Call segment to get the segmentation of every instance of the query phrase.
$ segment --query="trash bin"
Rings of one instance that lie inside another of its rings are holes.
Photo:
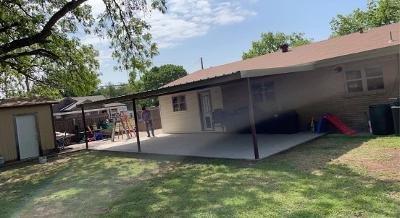
[[[396,135],[400,135],[400,106],[393,106],[391,107],[393,120],[394,127],[394,131]]]
[[[377,105],[370,105],[369,108],[369,112],[371,124],[372,132],[375,135],[389,135],[394,133],[393,121],[393,117],[391,109],[390,104],[379,104]]]

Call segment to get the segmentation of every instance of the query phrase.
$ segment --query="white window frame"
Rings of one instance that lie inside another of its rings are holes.
[[[368,92],[375,91],[384,90],[385,88],[384,74],[383,69],[381,66],[372,66],[364,68],[365,76],[366,91],[370,91]],[[368,87],[368,80],[370,79],[382,79],[382,82],[383,88],[379,89],[369,90]],[[382,75],[374,76],[367,76],[367,70],[373,69],[377,68],[380,70],[381,74]]]
[[[366,84],[365,83],[363,74],[364,74],[362,70],[354,69],[356,70],[346,70],[344,74],[345,83],[346,91],[348,94],[361,93],[365,91],[365,88],[364,88]],[[357,81],[361,81],[362,90],[357,92],[353,92],[349,91],[349,88],[348,83],[351,82],[355,82]],[[360,78],[354,79],[347,79],[347,73],[349,73],[350,72],[360,72]]]
[[[381,91],[385,90],[385,84],[383,67],[379,66],[370,66],[360,69],[349,69],[345,71],[344,72],[344,76],[346,93],[351,95],[352,94],[362,93],[369,92],[374,92]],[[368,90],[368,84],[367,80],[370,79],[376,79],[378,78],[382,78],[383,83],[383,87],[382,89]],[[356,92],[350,92],[349,90],[348,83],[354,81],[360,81],[361,79],[362,85],[362,91]],[[361,78],[357,79],[347,79],[347,72],[351,72],[353,71],[359,71],[361,74]],[[367,76],[367,70],[369,69],[373,69],[376,68],[380,69],[380,70],[382,74],[377,76]]]
[[[173,112],[186,111],[187,109],[187,105],[186,96],[184,95],[175,95],[177,96],[172,96],[171,99],[172,110]],[[179,107],[177,110],[174,103],[174,98],[176,98],[178,102],[177,103],[177,104]],[[179,102],[180,99],[183,99],[183,102]],[[184,105],[184,108],[182,108],[182,105]]]

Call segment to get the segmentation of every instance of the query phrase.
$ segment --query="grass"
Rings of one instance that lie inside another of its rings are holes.
[[[286,152],[258,162],[209,159],[187,159],[159,158],[154,156],[97,152],[84,152],[58,159],[44,165],[28,164],[7,169],[0,172],[0,216],[19,216],[26,217],[37,216],[120,217],[132,216],[169,217],[173,216],[190,217],[256,217],[260,216],[289,217],[400,217],[400,137],[355,137],[351,138],[333,135],[325,137],[297,147]]]

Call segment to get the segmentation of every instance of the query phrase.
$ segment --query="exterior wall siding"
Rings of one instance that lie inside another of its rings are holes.
[[[220,87],[211,87],[213,88],[203,90],[184,92],[177,94],[160,96],[159,99],[161,119],[161,123],[163,132],[168,133],[181,133],[202,132],[201,115],[198,94],[200,91],[210,90],[211,96],[211,101],[213,109],[223,108],[222,95]],[[174,112],[172,105],[172,96],[185,95],[186,101],[186,111],[178,111]]]
[[[221,86],[222,93],[223,97],[224,110],[227,117],[225,119],[225,124],[227,128],[227,132],[236,132],[240,131],[249,127],[248,95],[247,80],[240,80],[238,81]]]
[[[368,106],[374,104],[387,103],[390,98],[399,96],[399,73],[397,56],[393,55],[374,59],[342,64],[343,72],[336,72],[333,66],[319,69],[309,72],[289,74],[277,80],[277,98],[279,101],[279,111],[296,110],[300,116],[301,126],[305,129],[310,122],[313,116],[316,120],[325,113],[331,113],[336,115],[352,128],[361,131],[368,131]],[[359,70],[368,67],[378,66],[382,67],[385,88],[383,90],[363,92],[355,94],[347,93],[346,89],[345,70]]]
[[[382,57],[353,62],[318,68],[312,71],[292,73],[272,76],[250,78],[253,80],[270,80],[274,82],[275,101],[273,105],[267,102],[263,103],[255,102],[256,120],[268,119],[262,113],[266,111],[275,114],[295,110],[299,115],[301,129],[306,130],[312,118],[319,119],[324,113],[331,113],[336,115],[351,127],[359,131],[368,131],[368,106],[374,104],[386,103],[392,98],[400,96],[399,89],[400,78],[399,65],[399,55],[392,55]],[[212,98],[213,109],[218,107],[223,108],[226,113],[233,114],[235,118],[230,118],[230,122],[234,122],[235,128],[226,130],[229,132],[248,127],[249,123],[248,114],[248,101],[247,82],[243,79],[218,87],[214,87],[212,93]],[[172,111],[171,95],[160,96],[160,105],[162,125],[165,132],[175,133],[180,132],[197,132],[202,131],[198,98],[197,91],[185,92],[187,104],[187,111],[177,112]],[[383,71],[384,85],[384,90],[363,92],[355,94],[351,94],[347,93],[345,75],[346,70],[359,70],[369,67],[375,67],[377,66],[381,67]],[[337,72],[334,68],[339,65],[343,68],[342,72]]]
[[[40,105],[36,106],[24,107],[10,108],[6,108],[0,109],[0,156],[4,157],[6,161],[16,160],[18,158],[16,136],[14,121],[14,116],[16,115],[29,114],[36,113],[37,119],[37,126],[40,136],[40,144],[44,153],[46,153],[55,148],[51,114],[49,105]]]
[[[320,68],[312,71],[294,73],[265,77],[252,78],[252,80],[269,80],[274,82],[275,98],[275,102],[272,107],[268,102],[264,103],[255,102],[256,113],[259,113],[266,109],[273,110],[273,113],[279,113],[294,110],[299,114],[301,128],[306,129],[312,118],[318,119],[325,113],[331,113],[336,115],[351,127],[361,131],[368,131],[368,106],[372,104],[387,103],[390,98],[399,97],[399,76],[398,55],[392,55],[383,57],[338,65],[343,67],[343,72],[336,72],[333,66]],[[360,69],[377,66],[382,67],[385,88],[383,90],[357,93],[358,94],[348,94],[346,90],[345,71],[350,70]],[[223,86],[222,91],[224,98],[224,102],[225,110],[230,111],[237,110],[241,108],[248,108],[247,103],[247,94],[245,81],[235,83]],[[255,118],[262,119],[268,119],[257,114]]]

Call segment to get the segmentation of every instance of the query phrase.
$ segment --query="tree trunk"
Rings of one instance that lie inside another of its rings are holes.
[[[29,80],[28,76],[25,76],[25,78],[26,92],[29,93],[30,91],[30,87]]]

